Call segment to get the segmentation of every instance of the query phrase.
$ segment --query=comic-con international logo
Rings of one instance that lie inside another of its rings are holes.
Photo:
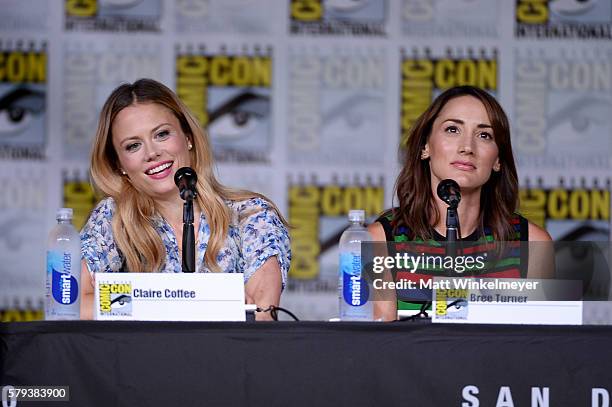
[[[514,69],[514,106],[512,123],[513,144],[519,169],[564,171],[574,169],[585,169],[598,170],[608,173],[612,162],[611,148],[612,120],[610,113],[612,109],[612,50],[582,47],[578,48],[521,48],[516,50]]]
[[[102,315],[127,316],[132,316],[132,285],[129,283],[101,283],[98,288],[99,292],[99,310]]]
[[[44,158],[45,140],[47,51],[45,43],[39,44],[17,40],[17,41],[0,41],[0,159],[22,159],[39,160]]]
[[[386,36],[387,7],[387,0],[290,0],[290,33],[295,34],[329,35]]]
[[[35,303],[31,298],[19,296],[16,296],[12,298],[4,298],[0,307],[0,322],[22,322],[42,320],[45,318],[44,311],[44,303],[42,299],[38,300],[37,305]]]
[[[331,182],[321,182],[313,178],[307,181],[303,179],[291,179],[288,193],[289,201],[289,223],[293,226],[291,231],[292,249],[292,262],[289,275],[294,280],[310,281],[320,285],[322,289],[336,290],[338,282],[338,253],[336,249],[341,235],[348,226],[346,218],[349,210],[357,208],[364,209],[368,217],[375,217],[382,212],[384,203],[384,182],[382,178],[373,181],[370,177],[351,177],[344,179],[333,178]]]
[[[402,33],[407,36],[438,37],[480,37],[489,38],[498,36],[501,1],[482,0],[403,0],[401,4],[401,25]]]
[[[379,48],[369,47],[316,50],[297,47],[290,50],[290,61],[287,65],[288,70],[287,127],[286,139],[290,161],[294,163],[317,165],[337,165],[357,163],[364,165],[383,165],[383,156],[379,154],[380,136],[386,127],[385,116],[385,53]]]
[[[422,50],[414,49],[412,51],[402,50],[401,67],[401,96],[400,127],[402,144],[407,141],[409,130],[418,117],[425,111],[435,97],[445,90],[455,86],[470,85],[484,89],[495,95],[498,89],[498,78],[497,49],[488,50],[484,49],[476,50],[470,48],[457,50],[449,49],[436,55],[431,49],[427,48]]]
[[[173,2],[174,14],[174,26],[177,33],[215,33],[228,34],[237,33],[243,35],[273,35],[275,24],[271,23],[275,18],[274,10],[278,9],[283,0],[179,0]]]
[[[517,38],[524,38],[553,39],[558,38],[595,39],[612,39],[612,3],[608,0],[516,0],[516,27],[515,32]]]
[[[202,126],[207,128],[213,147],[215,158],[222,162],[254,162],[269,163],[272,144],[271,126],[272,48],[255,46],[251,49],[240,47],[234,50],[223,47],[217,53],[210,53],[203,47],[194,48],[187,46],[179,49],[176,58],[176,89],[180,98],[192,111]]]
[[[468,295],[468,291],[461,289],[437,289],[435,292],[435,296],[436,302],[434,311],[438,319],[454,319],[463,320],[467,319],[469,310]]]
[[[112,35],[110,41],[89,41],[78,38],[62,41],[64,50],[60,66],[63,72],[62,98],[57,101],[62,104],[63,129],[58,136],[61,140],[63,160],[88,162],[93,138],[98,120],[98,115],[107,96],[120,84],[132,82],[142,78],[160,79],[161,75],[161,54],[159,45],[149,41],[135,41],[113,38],[121,36]]]
[[[520,191],[520,210],[531,221],[545,228],[556,241],[605,241],[610,239],[610,179],[604,180],[595,179],[588,182],[584,179],[579,180],[562,178],[553,184],[544,185],[541,180],[534,182],[530,178],[523,183],[524,187]]]
[[[162,0],[65,0],[65,30],[72,30],[103,31],[152,32],[160,31],[160,23],[162,15]]]
[[[76,170],[72,171],[64,170],[62,174],[63,182],[63,207],[73,208],[73,225],[79,230],[83,227],[91,211],[100,199],[96,194],[89,181],[87,170],[79,171]]]

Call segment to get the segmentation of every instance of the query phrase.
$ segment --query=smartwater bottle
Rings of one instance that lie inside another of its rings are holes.
[[[80,300],[79,296],[80,280],[80,236],[72,224],[73,210],[69,208],[60,208],[56,214],[57,223],[50,233],[48,241],[46,287],[46,297],[45,320],[64,320],[80,318]]]
[[[365,219],[365,214],[364,210],[350,210],[348,216],[350,225],[341,236],[339,245],[340,255],[339,280],[339,318],[343,321],[373,321],[373,309],[368,286],[366,281],[362,275],[361,252],[361,243],[372,240],[370,235],[364,225]]]

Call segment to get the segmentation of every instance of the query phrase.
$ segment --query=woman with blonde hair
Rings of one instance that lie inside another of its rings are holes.
[[[180,167],[192,167],[198,175],[197,196],[194,202],[194,226],[196,238],[196,272],[244,272],[246,301],[263,308],[278,304],[290,264],[290,244],[286,223],[276,206],[259,193],[231,189],[220,184],[214,176],[212,151],[208,137],[190,111],[169,88],[154,80],[142,79],[130,84],[123,84],[113,91],[102,108],[91,157],[91,174],[94,185],[105,197],[94,209],[81,233],[82,251],[82,289],[81,316],[91,319],[93,310],[93,283],[95,272],[181,272],[182,222],[183,202],[174,181],[174,175]],[[257,319],[269,319],[269,313],[257,313]]]

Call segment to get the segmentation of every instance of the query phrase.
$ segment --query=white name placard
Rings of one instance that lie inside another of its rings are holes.
[[[244,277],[242,273],[95,273],[95,290],[94,315],[97,320],[137,320],[160,321],[245,321]]]
[[[436,277],[433,284],[432,307],[431,313],[432,322],[453,323],[521,324],[550,325],[582,325],[583,301],[573,299],[580,297],[582,286],[579,282],[571,281],[528,279],[446,279]],[[457,285],[454,280],[461,280],[461,284]],[[562,298],[568,298],[568,300],[558,300]]]

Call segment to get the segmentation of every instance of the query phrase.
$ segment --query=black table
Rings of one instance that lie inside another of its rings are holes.
[[[0,324],[0,385],[70,385],[71,402],[20,403],[17,405],[132,406],[465,406],[475,406],[477,398],[482,406],[495,406],[498,400],[512,399],[514,406],[531,406],[532,394],[548,397],[551,406],[591,406],[592,393],[612,393],[612,327],[509,326],[505,325],[444,325],[408,322],[386,323],[320,323],[316,322],[244,323],[188,323],[67,321]]]

